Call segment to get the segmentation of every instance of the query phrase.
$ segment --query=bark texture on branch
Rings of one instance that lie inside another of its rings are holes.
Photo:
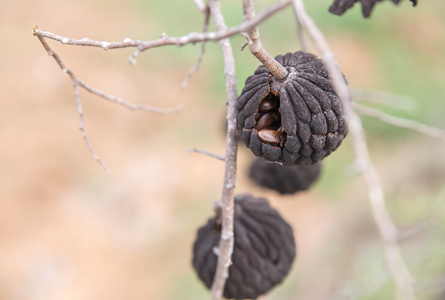
[[[233,51],[228,38],[220,39],[220,44],[223,56],[226,85],[227,103],[228,107],[227,116],[227,124],[228,124],[226,141],[225,168],[223,187],[220,205],[222,220],[221,238],[219,243],[217,267],[211,290],[212,296],[212,300],[218,300],[222,298],[225,283],[228,276],[228,269],[231,264],[231,257],[233,252],[234,242],[234,193],[236,178],[237,139],[236,124],[236,102],[238,97],[237,88],[237,79]],[[218,32],[224,32],[227,28],[221,10],[221,6],[219,0],[209,0],[208,3],[214,22]]]

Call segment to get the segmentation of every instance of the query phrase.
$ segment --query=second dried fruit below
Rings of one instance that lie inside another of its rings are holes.
[[[301,191],[307,190],[318,178],[321,170],[321,163],[307,166],[301,166],[297,165],[293,166],[284,166],[274,163],[268,162],[258,157],[251,166],[249,171],[249,175],[257,184],[274,190],[282,194],[292,194]]]
[[[234,235],[235,239],[232,260],[233,264],[229,268],[229,277],[226,282],[223,296],[230,299],[254,299],[267,292],[282,281],[289,271],[296,254],[296,249],[291,226],[283,219],[277,211],[270,207],[266,199],[260,198],[255,198],[247,194],[235,196]],[[221,217],[219,214],[208,220],[208,222],[198,230],[197,238],[193,247],[193,265],[199,277],[209,289],[212,284],[217,263],[217,257],[214,249],[218,246],[221,233]]]

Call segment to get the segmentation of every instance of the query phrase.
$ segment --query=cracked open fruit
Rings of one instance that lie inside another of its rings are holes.
[[[338,148],[347,134],[348,129],[346,120],[343,114],[342,104],[334,88],[333,83],[322,61],[312,54],[299,51],[293,54],[289,53],[283,56],[279,55],[275,59],[287,69],[288,75],[285,79],[279,80],[274,77],[266,67],[261,66],[255,71],[254,75],[247,78],[245,86],[237,102],[238,115],[237,120],[241,139],[252,151],[256,156],[263,157],[267,160],[286,165],[310,165],[318,162]]]
[[[254,299],[267,292],[282,281],[289,271],[296,254],[296,248],[291,227],[280,215],[277,211],[270,207],[266,199],[260,198],[255,198],[247,194],[235,196],[234,233],[234,246],[232,258],[232,264],[229,268],[229,277],[226,282],[223,294],[227,299]],[[221,232],[221,215],[217,214],[198,230],[198,235],[193,247],[193,265],[199,277],[209,289],[212,284],[217,264],[217,257],[215,250],[219,243]]]

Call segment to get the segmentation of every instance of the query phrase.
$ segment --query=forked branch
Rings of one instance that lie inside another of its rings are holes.
[[[38,34],[40,31],[36,25],[34,28],[34,34],[39,40],[46,51],[57,63],[63,72],[67,74],[71,79],[74,91],[75,100],[79,118],[79,127],[82,136],[90,152],[95,160],[104,168],[107,173],[109,173],[109,169],[96,153],[93,148],[89,140],[85,130],[83,111],[81,104],[79,88],[80,86],[89,92],[98,96],[108,101],[113,102],[131,110],[137,110],[160,114],[165,114],[174,113],[182,110],[182,105],[175,108],[165,109],[158,108],[147,105],[135,104],[126,101],[120,98],[106,94],[90,86],[77,77],[71,69],[67,67],[60,57],[49,45],[44,38]]]
[[[88,38],[76,39],[68,38],[35,28],[34,35],[55,40],[63,44],[78,46],[85,46],[102,48],[104,50],[133,47],[138,49],[128,58],[131,63],[135,63],[135,60],[139,53],[152,48],[168,45],[182,46],[188,44],[193,44],[201,42],[212,41],[216,42],[244,32],[248,32],[252,28],[265,21],[286,7],[291,4],[291,0],[280,0],[259,13],[252,19],[235,26],[216,32],[204,32],[202,33],[192,32],[186,35],[179,37],[171,37],[165,34],[164,34],[158,39],[146,41],[144,40],[135,40],[127,38],[121,41],[107,41],[93,40]]]

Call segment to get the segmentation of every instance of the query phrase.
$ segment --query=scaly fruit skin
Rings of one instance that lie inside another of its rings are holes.
[[[226,282],[223,296],[229,299],[254,299],[267,292],[283,280],[289,271],[296,254],[296,250],[292,227],[280,216],[278,212],[270,207],[266,199],[260,198],[255,198],[247,194],[235,196],[234,238],[235,238],[232,260],[233,264],[229,268],[229,277]],[[221,232],[220,215],[209,219],[209,222],[198,230],[198,235],[193,247],[193,265],[200,279],[210,288],[213,280],[217,263],[217,257],[214,252],[214,248],[218,246]]]
[[[262,66],[257,69],[254,75],[247,78],[245,86],[237,102],[238,115],[237,120],[240,138],[255,155],[284,165],[310,165],[318,162],[338,148],[347,134],[348,130],[347,123],[343,113],[342,104],[336,93],[335,89],[322,60],[312,54],[299,51],[293,54],[289,53],[283,56],[279,55],[275,59],[288,70],[289,74],[284,80],[276,80],[266,67]]]
[[[261,158],[257,158],[251,166],[249,172],[249,176],[259,185],[276,191],[281,194],[293,194],[297,192],[306,190],[318,179],[321,169],[321,163],[308,166],[301,166],[297,165],[291,166],[282,166],[278,164],[268,162]]]

